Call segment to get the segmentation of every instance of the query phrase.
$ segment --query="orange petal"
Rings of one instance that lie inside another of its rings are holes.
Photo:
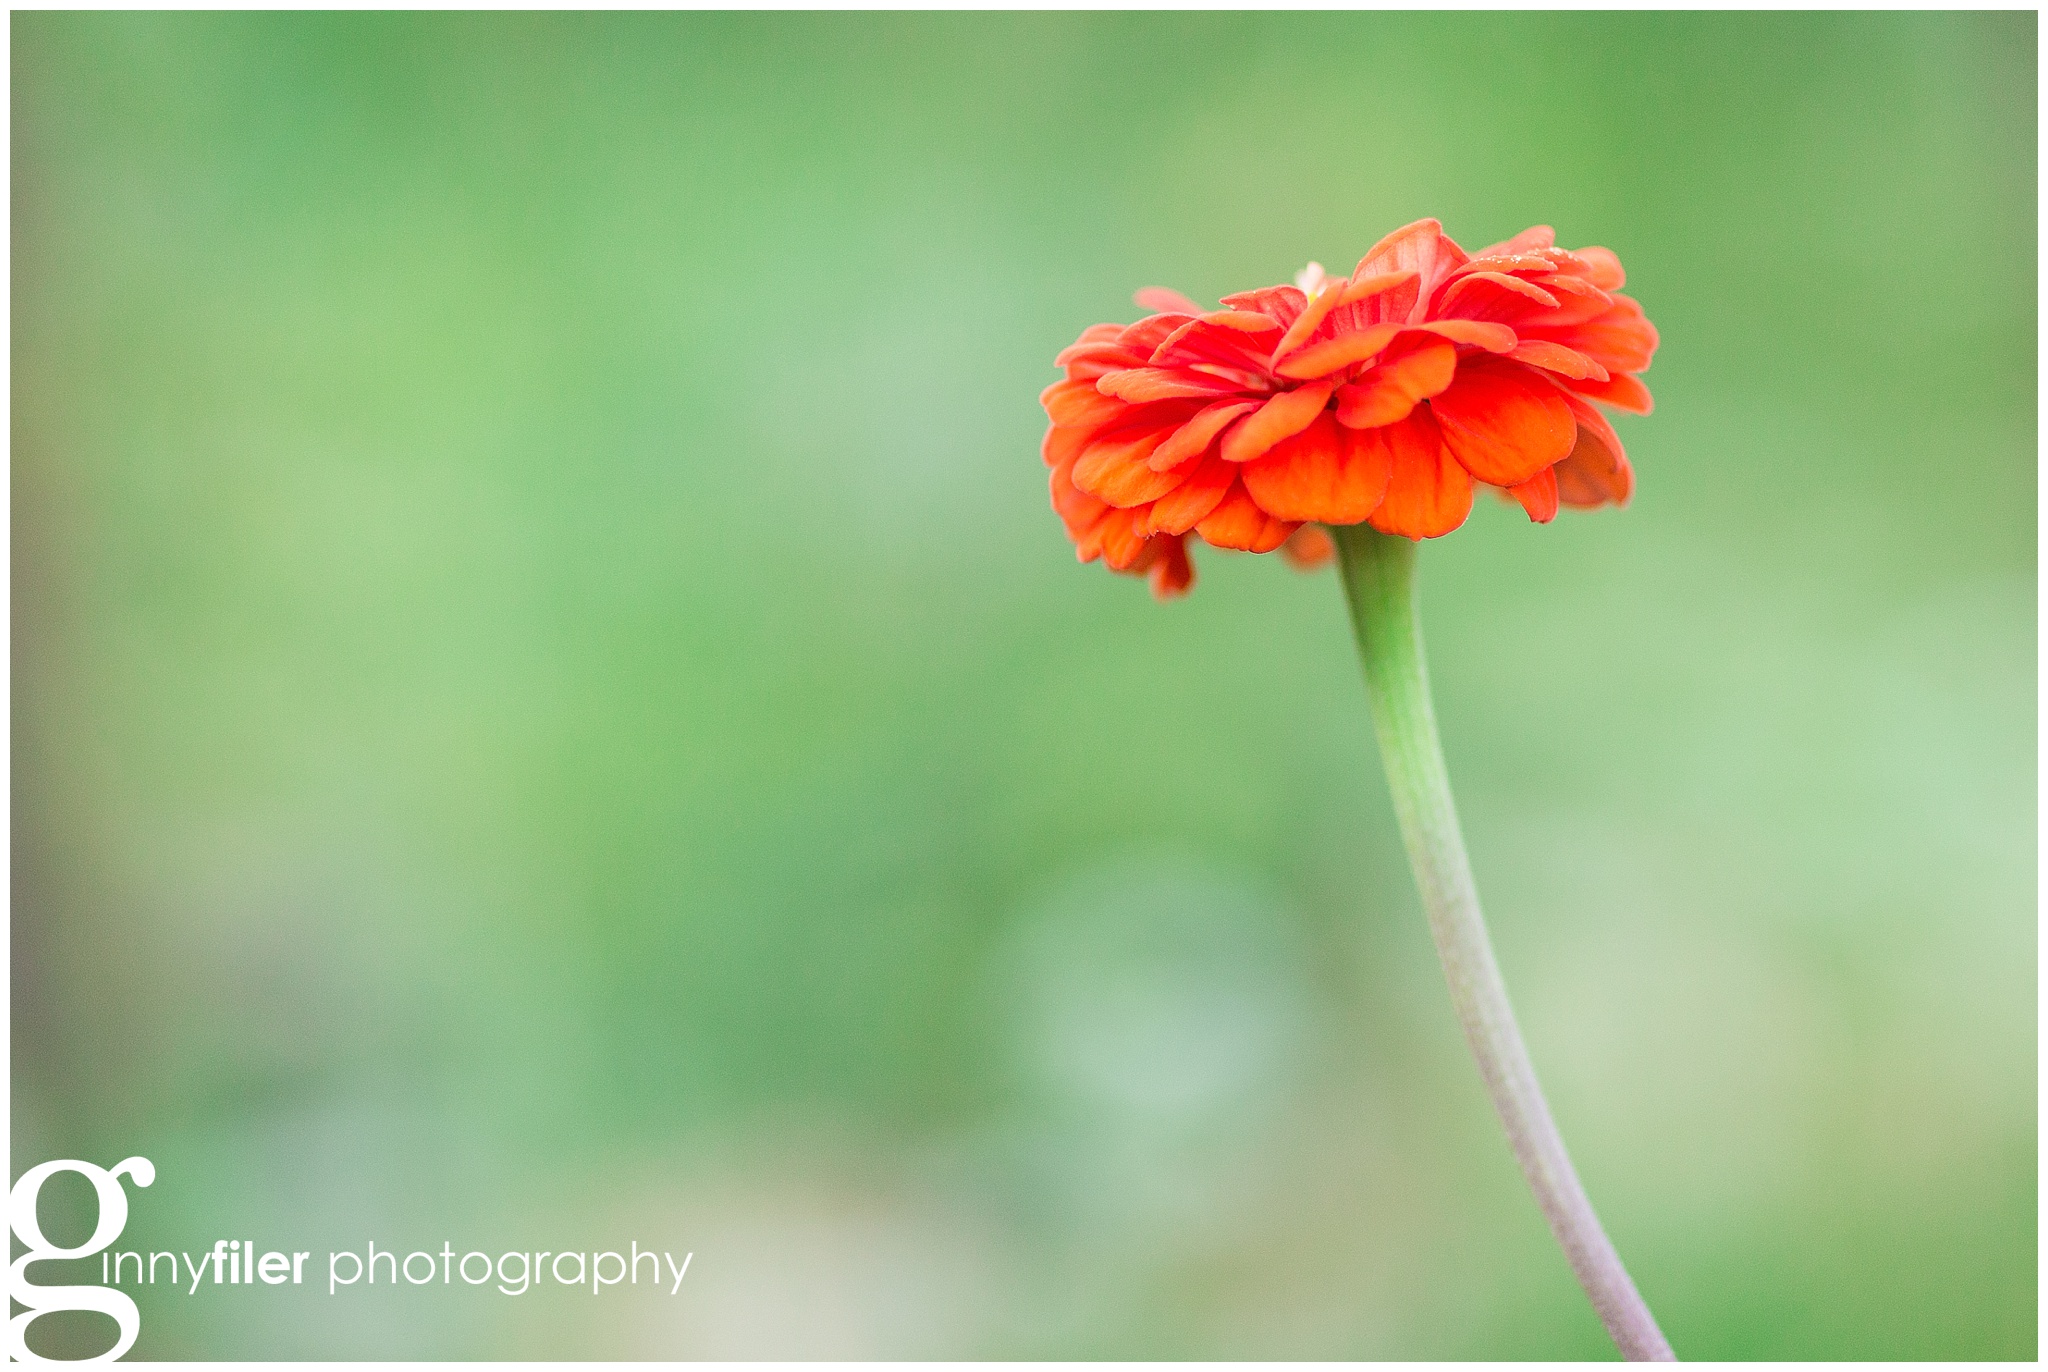
[[[1327,329],[1333,337],[1366,329],[1384,322],[1405,320],[1413,311],[1415,294],[1419,287],[1419,276],[1413,271],[1393,271],[1352,279],[1346,287],[1337,307],[1326,322]]]
[[[1201,322],[1244,332],[1263,332],[1282,329],[1280,323],[1272,317],[1256,311],[1224,310],[1204,315]]]
[[[1478,256],[1446,280],[1447,284],[1471,273],[1488,272],[1512,274],[1524,272],[1550,274],[1556,272],[1556,264],[1547,256],[1516,253]]]
[[[1300,520],[1327,518],[1321,509],[1326,495],[1336,481],[1342,455],[1341,438],[1327,411],[1319,413],[1302,432],[1282,440],[1260,457],[1244,464],[1241,469],[1246,491],[1260,507],[1277,517]]]
[[[1569,392],[1563,395],[1579,427],[1573,451],[1555,468],[1559,483],[1560,500],[1565,504],[1584,509],[1608,503],[1625,506],[1633,492],[1633,473],[1620,440],[1605,417],[1595,407]]]
[[[1099,528],[1102,558],[1113,569],[1121,571],[1130,569],[1137,563],[1145,547],[1145,537],[1137,528],[1136,511],[1117,509],[1109,512],[1103,519]]]
[[[1344,293],[1347,283],[1340,279],[1328,283],[1307,306],[1301,315],[1294,320],[1275,347],[1271,357],[1276,361],[1304,342],[1331,311],[1336,307]]]
[[[1242,394],[1242,386],[1207,373],[1183,368],[1163,368],[1141,367],[1116,372],[1100,378],[1096,384],[1100,392],[1134,403],[1180,398],[1212,399],[1221,396]]]
[[[1270,352],[1270,335],[1278,329],[1277,323],[1261,330],[1249,330],[1220,320],[1266,319],[1266,316],[1243,312],[1225,311],[1190,320],[1164,339],[1147,360],[1153,366],[1185,366],[1205,364],[1262,372]]]
[[[1164,431],[1156,430],[1127,438],[1099,439],[1088,447],[1073,465],[1072,478],[1077,487],[1121,509],[1150,502],[1172,490],[1183,479],[1178,473],[1153,471],[1146,460],[1166,435]]]
[[[1572,255],[1586,264],[1591,270],[1589,277],[1593,284],[1608,291],[1620,290],[1626,283],[1625,273],[1616,255],[1610,250],[1603,247],[1587,247],[1575,250]]]
[[[1075,486],[1071,480],[1072,460],[1070,459],[1051,470],[1049,481],[1052,507],[1071,531],[1078,527],[1086,527],[1101,516],[1109,507],[1105,502]]]
[[[1329,562],[1335,555],[1334,543],[1325,530],[1315,524],[1302,524],[1286,541],[1281,548],[1282,555],[1290,564],[1301,570],[1310,570]]]
[[[1546,310],[1555,309],[1559,303],[1557,296],[1521,278],[1497,272],[1477,271],[1461,276],[1447,289],[1433,312],[1438,318],[1461,318],[1514,323]]]
[[[1371,275],[1396,271],[1414,271],[1427,281],[1435,281],[1469,260],[1455,242],[1444,235],[1439,221],[1430,218],[1416,221],[1387,235],[1361,259],[1351,279],[1362,280]]]
[[[1471,476],[1451,455],[1442,442],[1438,428],[1427,409],[1418,409],[1405,421],[1364,433],[1380,436],[1391,450],[1392,472],[1385,498],[1367,521],[1378,531],[1417,539],[1441,536],[1458,528],[1470,514],[1474,488]]]
[[[1199,314],[1203,311],[1201,306],[1181,293],[1164,287],[1145,287],[1134,293],[1134,302],[1142,308],[1160,313],[1178,313]]]
[[[1041,395],[1041,402],[1054,424],[1072,427],[1097,428],[1115,419],[1129,407],[1120,399],[1102,393],[1094,382],[1067,380],[1048,386]]]
[[[1238,467],[1214,456],[1203,461],[1171,490],[1153,503],[1147,516],[1147,529],[1154,534],[1184,534],[1212,512],[1231,488],[1237,477]]]
[[[1521,341],[1508,355],[1512,359],[1553,372],[1575,380],[1591,379],[1597,382],[1605,382],[1609,375],[1606,368],[1581,353],[1556,343],[1538,340]]]
[[[1546,468],[1535,477],[1526,482],[1506,489],[1523,507],[1532,521],[1540,524],[1551,522],[1556,516],[1559,505],[1559,490],[1554,468]]]
[[[1658,330],[1644,317],[1640,304],[1625,296],[1614,296],[1612,305],[1598,317],[1576,324],[1554,328],[1537,325],[1530,328],[1531,336],[1557,342],[1581,352],[1599,362],[1611,372],[1641,372],[1648,368],[1658,343]]]
[[[1324,413],[1308,428],[1242,468],[1245,489],[1262,509],[1278,519],[1346,525],[1358,523],[1372,514],[1384,497],[1393,467],[1390,446],[1379,437],[1343,429]]]
[[[1146,365],[1149,355],[1124,346],[1114,340],[1078,343],[1062,351],[1055,359],[1056,364],[1066,369],[1069,380],[1090,381],[1111,371],[1127,367]]]
[[[1294,525],[1272,518],[1254,502],[1241,484],[1232,486],[1214,511],[1195,526],[1195,531],[1214,546],[1257,552],[1267,552],[1279,546],[1293,531]]]
[[[1091,519],[1069,522],[1068,531],[1074,542],[1077,561],[1085,564],[1100,558],[1102,549],[1102,527],[1106,519],[1116,512],[1104,506],[1103,512]]]
[[[1168,470],[1204,452],[1214,439],[1232,420],[1259,407],[1259,401],[1222,401],[1206,407],[1189,420],[1150,455],[1149,464],[1156,470]]]
[[[1422,323],[1412,327],[1434,333],[1455,343],[1471,345],[1496,353],[1507,353],[1517,344],[1516,330],[1502,323],[1468,320],[1444,320]]]
[[[1555,232],[1549,225],[1537,225],[1525,230],[1509,239],[1491,246],[1475,254],[1475,258],[1517,255],[1536,250],[1553,247],[1555,243]]]
[[[1119,345],[1140,352],[1148,357],[1162,341],[1193,318],[1192,314],[1176,312],[1151,315],[1126,327],[1118,336]]]
[[[1577,427],[1562,391],[1521,365],[1475,356],[1467,359],[1449,388],[1430,402],[1433,415],[1441,426],[1445,446],[1475,478],[1503,487],[1517,485],[1571,453]]]
[[[1562,504],[1576,508],[1596,508],[1609,503],[1622,506],[1628,503],[1633,487],[1632,469],[1625,458],[1618,459],[1588,430],[1581,430],[1579,442],[1570,456],[1553,468]]]
[[[1056,365],[1066,365],[1071,355],[1083,350],[1115,345],[1128,325],[1111,323],[1098,323],[1083,330],[1076,342],[1070,345],[1054,358]]]
[[[1556,296],[1559,302],[1558,307],[1530,317],[1527,322],[1528,328],[1560,329],[1589,321],[1604,314],[1612,307],[1615,297],[1582,278],[1550,270],[1535,278],[1534,283]]]
[[[1042,443],[1042,455],[1048,467],[1070,466],[1094,437],[1097,430],[1090,428],[1062,427],[1054,425],[1049,427]]]
[[[1431,340],[1412,350],[1382,361],[1353,383],[1338,390],[1336,417],[1341,424],[1361,429],[1393,423],[1407,416],[1418,402],[1441,393],[1452,383],[1456,370],[1456,349],[1448,342]]]
[[[1325,407],[1334,388],[1334,382],[1318,382],[1280,394],[1267,401],[1258,411],[1240,420],[1222,437],[1221,456],[1228,461],[1243,462],[1259,456],[1281,440],[1305,429]]]
[[[1147,546],[1158,550],[1150,557],[1146,572],[1153,596],[1163,602],[1186,594],[1193,584],[1194,574],[1182,537],[1151,539]]]
[[[1275,367],[1276,374],[1290,379],[1307,380],[1321,378],[1373,357],[1383,351],[1402,330],[1399,324],[1380,323],[1356,331],[1341,333],[1333,338],[1313,344],[1294,353]]]
[[[1622,443],[1605,414],[1569,389],[1559,388],[1560,393],[1581,429],[1591,429],[1604,445],[1618,456],[1625,458],[1625,453]]]
[[[1405,270],[1372,274],[1364,277],[1355,277],[1348,281],[1339,300],[1339,306],[1352,305],[1396,289],[1407,284],[1417,273]]]
[[[1575,382],[1571,388],[1580,394],[1625,411],[1647,415],[1653,411],[1653,400],[1646,386],[1637,377],[1623,373],[1612,375],[1607,380]]]
[[[1295,531],[1298,526],[1292,523],[1268,518],[1266,529],[1247,551],[1255,553],[1266,553],[1283,546]]]
[[[1057,466],[1062,459],[1074,457],[1099,440],[1123,441],[1154,432],[1170,434],[1202,408],[1197,401],[1180,400],[1133,406],[1116,401],[1119,408],[1107,421],[1072,425],[1055,424],[1049,427],[1042,444],[1042,452],[1048,466]]]
[[[1261,288],[1224,297],[1220,302],[1224,307],[1234,310],[1261,313],[1279,322],[1283,327],[1291,324],[1307,305],[1307,297],[1302,291],[1290,285]]]

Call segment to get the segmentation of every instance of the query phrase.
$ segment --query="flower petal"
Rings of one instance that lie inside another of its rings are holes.
[[[1256,333],[1282,329],[1280,322],[1270,316],[1256,311],[1224,310],[1204,315],[1201,322],[1244,332]]]
[[[1220,311],[1188,322],[1163,339],[1147,360],[1153,366],[1213,365],[1263,374],[1278,327],[1265,316],[1247,312]],[[1267,328],[1251,329],[1227,321],[1267,320]]]
[[[1607,291],[1617,291],[1626,284],[1626,276],[1617,256],[1610,250],[1603,247],[1586,247],[1575,250],[1572,255],[1586,264],[1591,270],[1588,278],[1595,285]]]
[[[1145,570],[1154,598],[1163,602],[1186,594],[1193,584],[1194,574],[1182,537],[1150,539],[1148,548],[1156,549],[1149,558]]]
[[[1172,490],[1183,480],[1182,474],[1154,471],[1146,460],[1170,431],[1153,429],[1128,436],[1120,434],[1093,442],[1075,462],[1071,476],[1076,486],[1118,508],[1127,508],[1152,501]]]
[[[1385,498],[1368,520],[1374,529],[1415,539],[1441,536],[1458,528],[1471,512],[1474,486],[1470,475],[1442,444],[1438,428],[1427,409],[1418,409],[1405,421],[1363,433],[1380,436],[1391,450],[1392,474]]]
[[[1098,340],[1077,343],[1062,351],[1055,359],[1056,364],[1065,369],[1070,380],[1093,380],[1113,370],[1147,364],[1148,355],[1126,347],[1112,339]]]
[[[1633,491],[1633,474],[1620,439],[1606,419],[1596,408],[1568,392],[1563,395],[1579,427],[1573,451],[1555,467],[1562,504],[1580,508],[1592,508],[1608,503],[1627,505]]]
[[[1281,547],[1282,556],[1293,566],[1301,570],[1311,570],[1329,562],[1335,555],[1334,543],[1326,531],[1315,524],[1302,524]]]
[[[1395,271],[1351,280],[1325,324],[1325,332],[1334,337],[1367,329],[1392,320],[1405,320],[1412,311],[1413,299],[1405,297],[1405,293],[1419,289],[1419,275],[1411,271]],[[1375,303],[1383,296],[1389,297],[1396,291],[1404,291],[1404,302]]]
[[[1193,528],[1216,508],[1237,479],[1238,466],[1211,456],[1202,462],[1171,491],[1154,501],[1147,517],[1147,527],[1154,534],[1182,534]]]
[[[1221,456],[1228,461],[1243,462],[1259,456],[1281,440],[1305,429],[1325,407],[1334,388],[1334,382],[1318,382],[1280,394],[1269,400],[1256,412],[1240,420],[1222,437]]]
[[[1361,259],[1351,279],[1360,282],[1371,276],[1398,271],[1415,271],[1418,278],[1413,290],[1403,287],[1375,297],[1365,305],[1371,316],[1366,322],[1409,322],[1417,303],[1432,296],[1437,282],[1469,260],[1456,243],[1443,234],[1440,221],[1425,218],[1388,234]]]
[[[1599,362],[1611,372],[1641,372],[1648,368],[1658,343],[1657,330],[1644,316],[1640,305],[1628,296],[1614,296],[1612,305],[1598,317],[1579,323],[1555,327],[1534,324],[1528,331],[1531,336],[1557,342],[1581,352]]]
[[[1637,377],[1623,373],[1613,375],[1604,381],[1592,381],[1574,382],[1571,388],[1580,394],[1625,411],[1646,415],[1653,411],[1653,400],[1647,387]]]
[[[1118,343],[1148,357],[1167,337],[1195,317],[1188,313],[1163,313],[1149,316],[1126,327],[1118,336]]]
[[[1556,296],[1559,302],[1557,308],[1531,316],[1527,322],[1528,328],[1562,329],[1592,320],[1606,313],[1613,305],[1615,297],[1580,277],[1553,271],[1534,278],[1534,283]]]
[[[1446,285],[1471,273],[1488,272],[1510,274],[1526,272],[1548,274],[1554,273],[1555,265],[1547,256],[1523,254],[1480,255],[1446,279]]]
[[[1270,356],[1276,361],[1304,342],[1310,336],[1341,300],[1347,284],[1344,280],[1335,280],[1324,286],[1301,314],[1290,325]]]
[[[1359,442],[1359,436],[1340,428],[1326,412],[1301,433],[1283,441],[1262,457],[1243,465],[1242,476],[1247,493],[1268,513],[1279,519],[1355,525],[1372,513],[1384,495],[1390,472],[1390,455],[1384,442]]]
[[[1052,507],[1071,531],[1088,526],[1110,508],[1106,503],[1074,486],[1071,479],[1073,461],[1070,457],[1051,471],[1049,483]]]
[[[1624,507],[1632,496],[1633,482],[1632,469],[1625,459],[1616,460],[1588,430],[1581,430],[1579,444],[1568,458],[1551,469],[1555,474],[1561,504],[1575,508],[1591,509],[1610,503]]]
[[[1158,313],[1176,313],[1201,314],[1203,307],[1186,296],[1169,288],[1159,287],[1145,287],[1134,293],[1134,301],[1139,307]]]
[[[1418,402],[1441,393],[1451,384],[1456,372],[1456,351],[1451,343],[1432,339],[1395,357],[1387,358],[1363,374],[1357,381],[1336,391],[1338,423],[1359,429],[1375,427],[1403,420]]]
[[[1097,531],[1103,559],[1108,566],[1119,571],[1131,569],[1138,561],[1146,542],[1145,537],[1137,528],[1136,512],[1124,509],[1112,509],[1103,519]]]
[[[1262,457],[1242,467],[1245,490],[1268,513],[1279,519],[1345,525],[1358,523],[1373,513],[1385,495],[1392,468],[1392,452],[1385,440],[1341,428],[1327,413],[1300,434],[1281,443]]]
[[[1048,427],[1041,449],[1047,467],[1069,466],[1092,441],[1098,431],[1094,429],[1053,425]]]
[[[1413,271],[1402,270],[1375,274],[1363,277],[1355,277],[1348,282],[1338,303],[1340,307],[1355,304],[1404,286],[1419,274]]]
[[[1308,380],[1321,378],[1373,357],[1383,351],[1401,331],[1401,324],[1381,323],[1350,332],[1339,333],[1336,337],[1313,344],[1292,354],[1274,368],[1276,374],[1289,379]]]
[[[1085,329],[1077,340],[1055,356],[1055,365],[1066,366],[1077,355],[1096,349],[1119,346],[1118,341],[1127,325],[1111,324],[1097,324]]]
[[[1482,258],[1517,255],[1555,246],[1555,232],[1549,225],[1537,225],[1525,230],[1509,239],[1486,248],[1475,254],[1475,258]]]
[[[1462,275],[1447,288],[1432,313],[1439,318],[1460,318],[1498,321],[1512,324],[1559,306],[1558,296],[1522,278],[1496,272],[1478,271]]]
[[[1232,486],[1214,511],[1195,526],[1195,531],[1214,546],[1254,552],[1267,552],[1279,546],[1294,530],[1294,525],[1271,517],[1254,502],[1240,483]]]
[[[1411,327],[1434,333],[1455,343],[1475,346],[1494,353],[1505,354],[1515,346],[1517,341],[1516,330],[1502,323],[1468,320],[1444,320],[1422,323]]]
[[[1163,368],[1141,367],[1120,371],[1100,378],[1096,384],[1101,392],[1133,403],[1182,398],[1210,399],[1241,394],[1243,387],[1209,373],[1182,368]]]
[[[1239,416],[1259,408],[1259,401],[1222,401],[1206,407],[1186,422],[1151,454],[1149,464],[1156,470],[1165,471],[1173,468],[1205,451],[1220,432]]]
[[[1071,427],[1096,428],[1113,421],[1129,408],[1124,401],[1101,392],[1095,383],[1087,381],[1064,380],[1048,386],[1041,394],[1041,402],[1054,424]]]
[[[1591,379],[1597,383],[1607,381],[1607,369],[1583,354],[1559,344],[1540,340],[1521,341],[1508,355],[1511,359],[1544,369],[1575,380]]]
[[[1110,515],[1118,513],[1105,506],[1099,513],[1091,517],[1068,521],[1068,532],[1074,543],[1076,559],[1083,564],[1099,559],[1102,551],[1102,525]]]
[[[1294,286],[1274,286],[1240,293],[1222,298],[1220,302],[1227,309],[1261,313],[1279,322],[1284,327],[1291,324],[1307,305],[1307,296]]]
[[[1558,483],[1554,467],[1545,469],[1529,481],[1506,489],[1521,505],[1534,523],[1550,523],[1556,516],[1559,506]]]
[[[1519,484],[1571,453],[1577,425],[1561,391],[1524,366],[1475,356],[1462,365],[1450,387],[1431,401],[1431,409],[1442,430],[1445,446],[1475,478],[1504,487]]]

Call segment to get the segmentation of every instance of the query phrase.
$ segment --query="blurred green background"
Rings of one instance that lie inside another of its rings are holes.
[[[1334,577],[1211,551],[1184,603],[1071,560],[1037,455],[1053,354],[1148,283],[1208,298],[1354,260],[1388,229],[1429,214],[1471,248],[1539,222],[1618,251],[1661,334],[1654,417],[1621,421],[1640,479],[1634,507],[1535,526],[1493,502],[1423,556],[1423,605],[1446,745],[1510,987],[1590,1191],[1680,1353],[1693,1358],[2016,1358],[2036,1354],[2035,15],[23,15],[13,19],[13,1171],[47,1157],[156,1160],[121,1246],[647,1247],[696,1253],[681,1295],[145,1288],[139,1357],[1611,1357],[1517,1174],[1459,1039],[1397,842]]]

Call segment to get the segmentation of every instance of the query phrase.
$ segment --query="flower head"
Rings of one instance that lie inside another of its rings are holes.
[[[1056,359],[1067,374],[1041,397],[1052,422],[1043,445],[1054,503],[1083,562],[1101,558],[1116,571],[1146,575],[1161,598],[1183,593],[1193,581],[1186,543],[1191,533],[1215,546],[1263,553],[1281,547],[1306,564],[1326,559],[1331,545],[1317,525],[1360,524],[1416,539],[1445,535],[1465,522],[1477,484],[1500,488],[1541,524],[1562,505],[1589,508],[1629,500],[1633,475],[1622,446],[1597,404],[1648,414],[1652,399],[1637,375],[1649,366],[1658,335],[1635,301],[1617,293],[1625,278],[1615,254],[1601,247],[1564,252],[1541,225],[1470,256],[1426,219],[1385,237],[1346,279],[1311,263],[1294,284],[1226,296],[1215,312],[1159,287],[1137,292],[1137,304],[1155,312],[1132,325],[1095,324]]]

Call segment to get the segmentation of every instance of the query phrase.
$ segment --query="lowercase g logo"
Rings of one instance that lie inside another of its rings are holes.
[[[9,1195],[8,1214],[12,1232],[29,1250],[10,1264],[8,1288],[12,1299],[28,1309],[8,1322],[9,1357],[22,1362],[52,1362],[32,1352],[27,1343],[28,1326],[41,1315],[68,1310],[98,1311],[116,1320],[120,1336],[110,1350],[86,1361],[113,1361],[131,1349],[139,1333],[140,1315],[134,1300],[122,1292],[98,1285],[37,1285],[27,1280],[28,1265],[44,1259],[77,1259],[97,1254],[120,1236],[128,1217],[129,1201],[119,1179],[126,1172],[140,1188],[152,1185],[156,1169],[147,1158],[130,1157],[109,1170],[74,1159],[44,1162],[21,1175]],[[70,1248],[52,1244],[41,1231],[37,1211],[40,1190],[50,1176],[67,1171],[82,1175],[94,1186],[98,1207],[98,1221],[88,1241]]]

